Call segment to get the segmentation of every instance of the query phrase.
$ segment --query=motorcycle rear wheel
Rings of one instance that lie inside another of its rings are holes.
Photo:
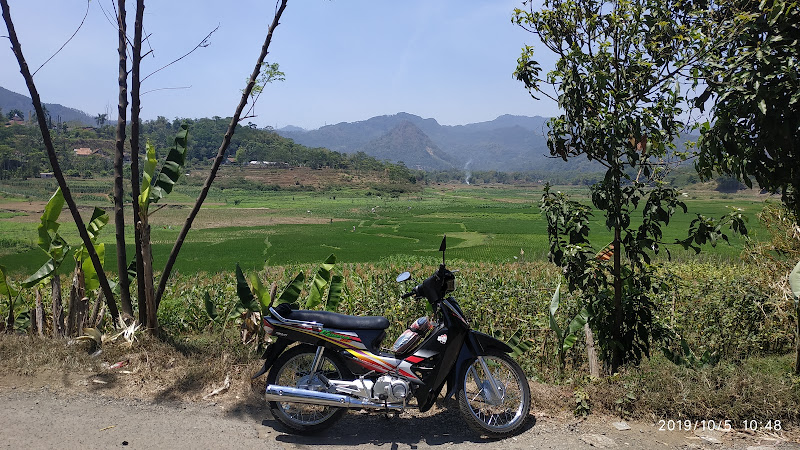
[[[463,386],[457,394],[459,408],[463,416],[471,428],[481,434],[494,438],[504,438],[520,431],[528,418],[531,401],[530,390],[526,376],[520,366],[507,354],[500,352],[491,352],[482,356],[489,370],[489,374],[485,373],[482,365],[477,358],[471,361],[462,375]],[[498,388],[498,398],[492,392],[488,375],[494,379]]]
[[[321,390],[325,388],[320,380],[310,375],[310,372],[317,348],[309,345],[298,345],[289,349],[279,356],[269,373],[267,379],[267,385],[271,384],[306,389]],[[315,432],[320,431],[331,426],[345,413],[346,409],[311,404],[270,401],[269,406],[272,415],[292,432],[301,433]],[[319,372],[329,379],[344,379],[347,370],[343,361],[334,352],[324,352]]]

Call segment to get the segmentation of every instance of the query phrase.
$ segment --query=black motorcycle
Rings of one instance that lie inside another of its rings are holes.
[[[323,311],[291,310],[286,303],[270,309],[271,317],[264,317],[263,325],[268,335],[278,338],[264,351],[264,367],[254,378],[267,372],[266,400],[274,417],[294,432],[311,432],[329,427],[350,408],[399,413],[409,407],[424,412],[430,409],[447,383],[446,398],[455,394],[462,416],[475,431],[491,437],[506,437],[521,430],[530,412],[530,391],[523,369],[508,355],[513,351],[508,345],[486,334],[472,330],[456,300],[447,294],[455,290],[455,275],[444,265],[445,237],[442,242],[443,262],[435,273],[401,297],[426,298],[432,307],[433,319],[420,317],[397,340],[389,352],[380,349],[390,323],[387,318],[376,316],[352,316]],[[407,271],[396,278],[400,283],[411,277]]]

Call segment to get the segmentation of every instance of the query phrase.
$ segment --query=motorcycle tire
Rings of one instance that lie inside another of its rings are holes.
[[[528,417],[531,403],[531,395],[527,379],[521,367],[508,355],[499,351],[491,351],[482,356],[491,375],[497,383],[499,398],[494,395],[481,363],[477,358],[471,360],[461,376],[463,383],[457,394],[458,404],[462,415],[472,429],[478,433],[493,438],[504,438],[521,431]]]
[[[345,413],[347,409],[309,404],[271,401],[268,405],[273,416],[291,431],[297,433],[307,433],[320,431],[331,426]],[[289,349],[280,355],[274,364],[267,377],[267,384],[286,386],[307,389],[323,389],[321,382],[308,375],[316,353],[316,347],[308,345],[298,345]],[[320,371],[327,379],[344,379],[348,372],[344,363],[338,355],[330,351],[326,351],[323,355],[323,360],[320,367]]]

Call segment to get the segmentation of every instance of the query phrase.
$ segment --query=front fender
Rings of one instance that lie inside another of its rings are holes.
[[[456,362],[448,377],[447,381],[448,389],[445,398],[448,398],[460,389],[462,389],[464,381],[462,375],[471,361],[478,356],[487,354],[491,350],[496,350],[505,353],[512,353],[513,349],[505,343],[487,334],[480,332],[471,330],[462,347]]]

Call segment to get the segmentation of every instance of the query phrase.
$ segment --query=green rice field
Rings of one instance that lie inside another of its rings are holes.
[[[472,261],[502,262],[545,259],[548,247],[546,225],[538,207],[542,187],[476,186],[427,186],[422,191],[393,197],[379,197],[368,191],[339,189],[322,192],[253,191],[213,189],[182,249],[176,268],[179,273],[228,272],[238,263],[245,269],[261,269],[265,264],[282,265],[317,262],[334,252],[340,262],[372,262],[394,258],[440,257],[437,251],[442,235],[448,235],[448,258]],[[27,184],[0,185],[0,263],[15,274],[30,274],[46,261],[46,256],[36,245],[38,220],[48,192],[56,190],[52,180],[33,180]],[[759,227],[755,216],[763,206],[764,199],[754,194],[730,196],[714,192],[690,193],[685,198],[689,213],[676,215],[665,232],[665,241],[685,237],[690,222],[699,213],[716,217],[726,213],[729,206],[741,207],[749,217],[750,232],[758,239]],[[151,215],[155,268],[162,267],[199,189],[195,186],[182,186],[166,199],[166,206]],[[113,215],[113,207],[97,181],[88,181],[74,188],[85,219],[91,214],[91,207],[100,206]],[[737,258],[743,247],[742,239],[732,237],[730,246],[724,243],[704,249],[706,257]],[[109,224],[101,233],[101,241],[106,243],[106,268],[115,269],[113,224]],[[70,244],[81,243],[66,207],[61,216],[61,233]],[[612,239],[598,214],[592,226],[595,245],[599,250]],[[566,186],[573,199],[588,202],[588,191]],[[132,255],[133,245],[130,217],[126,217],[128,254]],[[673,246],[673,258],[693,258],[694,254]]]

